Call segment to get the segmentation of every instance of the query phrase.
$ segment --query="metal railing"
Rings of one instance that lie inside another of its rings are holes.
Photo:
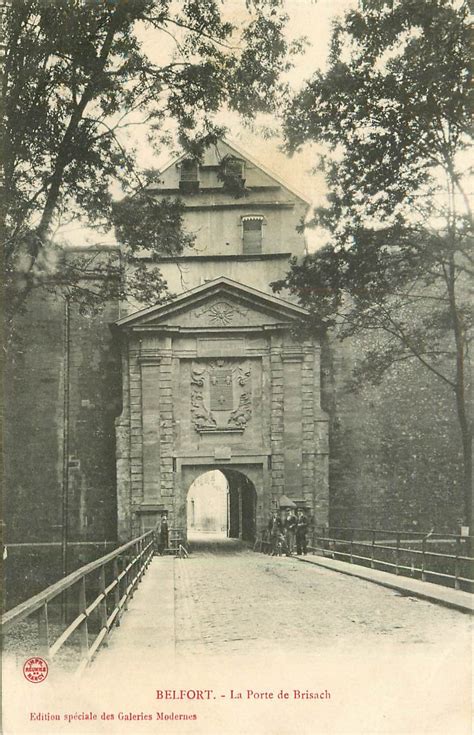
[[[315,530],[309,550],[324,556],[391,572],[395,574],[419,578],[423,581],[431,581],[458,589],[467,589],[471,591],[474,585],[473,537],[453,534],[431,532],[427,533],[380,529],[325,527],[319,533]]]
[[[36,595],[6,612],[2,617],[2,633],[5,637],[24,621],[35,615],[37,619],[39,649],[37,653],[52,661],[66,642],[74,640],[79,652],[78,674],[88,665],[114,625],[118,625],[121,617],[152,559],[154,551],[154,535],[152,530],[123,545],[106,555],[81,567]],[[51,610],[61,619],[60,633],[53,642],[49,614]]]
[[[402,575],[414,577],[426,581],[431,581],[458,589],[474,590],[474,559],[472,552],[474,545],[474,537],[434,532],[425,533],[419,532],[367,528],[324,527],[319,531],[308,532],[308,551],[330,558]],[[254,550],[271,554],[273,544],[267,531],[255,540]]]

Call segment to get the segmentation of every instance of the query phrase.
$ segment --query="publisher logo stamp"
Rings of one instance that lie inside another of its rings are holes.
[[[42,657],[31,657],[24,662],[23,669],[23,673],[28,682],[35,683],[40,683],[44,681],[48,674],[48,664]]]

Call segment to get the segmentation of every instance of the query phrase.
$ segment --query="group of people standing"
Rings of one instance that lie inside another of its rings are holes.
[[[277,512],[273,512],[268,525],[268,529],[271,547],[271,555],[280,555],[283,553],[289,556],[294,552],[296,545],[296,553],[306,555],[307,551],[307,540],[308,520],[303,510],[298,510],[296,515],[293,510],[289,509],[283,521]]]

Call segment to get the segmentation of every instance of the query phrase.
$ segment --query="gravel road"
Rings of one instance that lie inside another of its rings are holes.
[[[420,649],[439,646],[440,642],[457,639],[469,645],[469,616],[374,584],[301,562],[295,558],[272,557],[250,551],[232,539],[217,543],[195,543],[190,559],[178,561],[175,573],[176,627],[177,651],[219,653],[245,653],[251,644],[253,651],[279,653],[317,650],[326,647],[345,649],[349,646],[377,644],[418,645]]]

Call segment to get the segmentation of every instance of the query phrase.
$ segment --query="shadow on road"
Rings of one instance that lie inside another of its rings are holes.
[[[215,534],[188,534],[188,545],[189,549],[192,554],[213,554],[220,555],[241,553],[249,548],[248,544],[238,539],[230,538]]]

